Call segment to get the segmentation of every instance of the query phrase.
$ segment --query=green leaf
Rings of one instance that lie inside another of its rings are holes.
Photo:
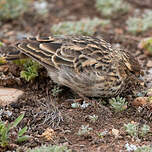
[[[18,136],[21,137],[27,130],[27,126],[25,126],[25,127],[21,129],[18,133]]]
[[[19,143],[29,140],[30,136],[25,135],[25,136],[20,137],[17,139],[17,143]]]
[[[6,127],[4,128],[3,129],[3,130],[1,134],[1,145],[4,146],[8,144],[8,133],[9,129]]]
[[[23,118],[24,117],[24,113],[22,114],[12,123],[11,128],[13,128],[17,126]]]

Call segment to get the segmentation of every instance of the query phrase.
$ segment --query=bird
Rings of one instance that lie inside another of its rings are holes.
[[[18,53],[9,53],[6,58],[9,61],[16,58],[16,54],[24,54],[29,57],[36,61],[46,68],[51,79],[56,83],[60,85],[69,87],[81,97],[99,97],[108,98],[117,96],[121,94],[128,88],[130,88],[130,84],[133,85],[139,84],[139,79],[142,74],[141,67],[139,63],[130,52],[123,49],[113,48],[111,44],[107,42],[103,39],[92,36],[74,35],[62,35],[58,36],[54,36],[42,37],[43,36],[28,37],[23,40],[19,41],[15,46]]]

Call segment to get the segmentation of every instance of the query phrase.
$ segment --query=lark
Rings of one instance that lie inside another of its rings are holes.
[[[23,54],[30,57],[34,60],[38,62],[47,69],[48,73],[52,80],[60,85],[66,86],[70,88],[82,97],[100,97],[107,98],[116,96],[124,92],[130,84],[134,85],[139,82],[139,78],[142,72],[139,62],[129,52],[122,49],[115,49],[108,43],[105,40],[94,37],[88,36],[58,36],[42,37],[38,36],[36,37],[29,37],[22,41],[16,44],[16,48]],[[16,54],[11,53],[7,56],[7,60],[10,60],[14,58]]]

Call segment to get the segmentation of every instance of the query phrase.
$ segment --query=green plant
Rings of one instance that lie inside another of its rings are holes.
[[[89,134],[91,130],[94,130],[90,127],[89,126],[89,125],[84,126],[86,125],[82,125],[78,132],[78,135],[83,136],[84,135],[88,135]]]
[[[98,133],[98,137],[101,138],[105,137],[108,133],[108,131],[106,129],[105,131]]]
[[[6,61],[4,57],[0,57],[0,64],[2,64],[6,63]],[[0,41],[0,48],[4,46],[4,43]]]
[[[45,146],[47,145],[42,145],[44,146],[33,148],[35,149],[30,149],[26,152],[73,152],[65,146],[61,146],[55,145],[51,146],[53,145]]]
[[[73,108],[78,108],[85,109],[92,104],[90,103],[86,103],[84,100],[82,104],[78,103],[72,103],[71,106]]]
[[[103,26],[103,27],[107,25],[111,21],[107,20],[103,20],[96,18],[91,19],[87,18],[85,19],[83,19],[79,21],[69,21],[61,22],[58,24],[56,24],[51,27],[51,32],[52,30],[53,34],[58,35],[68,35],[66,34],[70,35],[77,34],[89,35],[93,35],[95,31],[97,26]]]
[[[39,67],[40,67],[38,63],[30,59],[28,59],[21,61],[16,61],[20,63],[18,64],[23,64],[24,65],[24,69],[22,70],[20,74],[21,76],[21,78],[23,78],[27,81],[29,81],[33,79],[38,76],[38,71]]]
[[[4,43],[0,41],[0,47],[4,46]]]
[[[138,127],[140,126],[136,123],[137,124],[133,123],[127,123],[129,124],[124,124],[125,131],[130,135],[133,137],[143,137],[150,131],[150,127],[149,126],[145,124],[141,127]]]
[[[14,141],[18,143],[25,141],[29,139],[29,136],[23,136],[23,134],[27,131],[27,127],[26,126],[20,130],[18,132],[14,137],[14,133],[12,136],[12,130],[20,123],[24,116],[24,114],[21,114],[15,121],[9,124],[6,123],[2,121],[0,123],[0,145],[1,147],[5,147],[8,146],[11,141],[14,142]]]
[[[137,146],[133,144],[126,143],[124,147],[126,148],[126,151],[131,152],[137,150]]]
[[[127,103],[125,99],[126,98],[123,98],[118,96],[115,98],[113,98],[109,100],[109,102],[116,112],[120,112],[126,110],[127,108]]]
[[[40,1],[35,1],[33,4],[36,11],[39,15],[43,15],[43,16],[49,13],[48,4],[48,2],[44,0],[38,0]]]
[[[77,108],[81,107],[81,104],[76,102],[77,103],[72,103],[71,106],[73,108]]]
[[[133,152],[152,152],[152,147],[147,145],[142,145],[144,146],[140,146]]]
[[[137,146],[133,144],[126,143],[125,146],[125,147],[128,152],[133,152],[131,151],[136,152],[152,152],[152,147],[148,145],[138,146]]]
[[[27,11],[28,7],[28,4],[29,0],[0,0],[0,20],[6,20],[16,18],[22,14],[26,11]]]
[[[91,116],[90,114],[88,117],[90,121],[90,122],[95,123],[97,121],[98,117],[98,116],[94,114],[94,115]]]
[[[152,11],[150,10],[148,11],[147,11],[140,17],[135,17],[137,16],[133,17],[129,17],[126,23],[127,23],[127,30],[132,33],[134,34],[138,34],[137,33],[145,31],[149,29],[150,28],[152,28]]]
[[[137,137],[138,135],[138,124],[130,123],[126,124],[124,124],[125,131],[130,135],[133,137]]]
[[[6,62],[5,58],[4,57],[0,57],[0,65],[3,64],[7,63]]]
[[[54,86],[52,90],[51,91],[53,96],[56,97],[57,97],[62,90],[59,86]]]
[[[95,5],[98,11],[101,12],[102,15],[107,16],[111,16],[116,13],[125,13],[129,11],[130,5],[122,0],[96,0],[96,5]]]
[[[140,128],[140,133],[138,134],[142,137],[144,137],[150,130],[150,126],[145,124]]]
[[[147,37],[149,38],[142,39],[139,44],[138,47],[145,50],[147,52],[144,52],[150,55],[152,55],[152,37]]]

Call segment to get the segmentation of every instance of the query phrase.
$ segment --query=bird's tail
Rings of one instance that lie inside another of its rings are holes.
[[[12,61],[23,59],[29,58],[27,56],[20,51],[18,50],[16,50],[14,51],[9,52],[6,56],[0,57],[0,60],[2,64],[5,63]]]

